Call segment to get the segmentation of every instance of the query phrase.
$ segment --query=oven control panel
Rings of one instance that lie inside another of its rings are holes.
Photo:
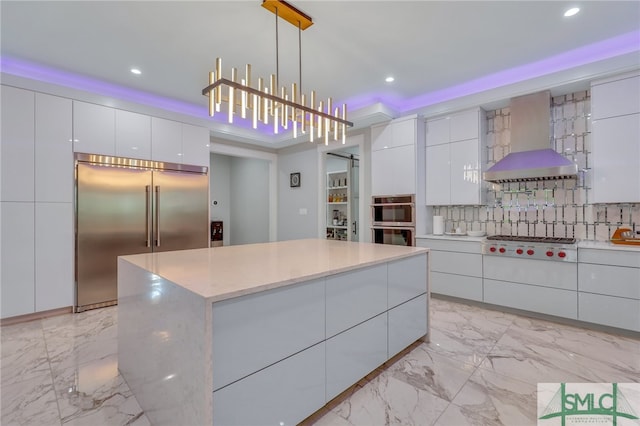
[[[507,257],[568,262],[577,262],[577,250],[575,245],[547,243],[511,242],[507,241],[485,241],[483,244],[483,254]]]

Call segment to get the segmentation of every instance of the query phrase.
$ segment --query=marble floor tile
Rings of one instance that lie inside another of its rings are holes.
[[[537,386],[494,373],[486,370],[478,369],[464,386],[436,423],[440,426],[477,425],[536,425],[536,396]]]
[[[24,425],[37,426],[52,426],[61,424],[56,397],[50,372],[46,371],[26,380],[10,384],[3,384],[0,399],[0,423],[4,426]]]
[[[28,323],[16,325],[11,327],[3,327],[1,339],[0,346],[1,357],[0,370],[1,382],[3,386],[9,384],[27,380],[40,375],[44,372],[49,373],[50,367],[42,330],[40,321],[33,321]]]

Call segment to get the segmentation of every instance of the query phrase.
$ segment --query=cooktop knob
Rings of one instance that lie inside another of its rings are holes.
[[[496,251],[496,247],[490,247],[490,252],[495,252]]]
[[[558,252],[558,257],[559,257],[563,258],[566,257],[566,253],[562,251]]]
[[[519,255],[523,254],[523,250],[520,248],[519,247],[516,251],[517,254]]]
[[[505,253],[506,249],[503,247],[502,247],[499,249],[500,253]]]
[[[534,250],[532,249],[528,249],[527,252],[528,256],[529,254],[530,256],[534,254]]]
[[[551,257],[552,257],[554,253],[552,253],[554,252],[550,250],[546,252],[546,256]]]

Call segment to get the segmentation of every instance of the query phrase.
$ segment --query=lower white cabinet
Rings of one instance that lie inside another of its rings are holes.
[[[488,279],[484,279],[483,285],[484,289],[484,302],[497,305],[510,307],[524,310],[573,319],[577,319],[577,313],[576,292],[562,289],[494,280]]]
[[[390,358],[414,342],[427,334],[427,314],[426,310],[427,304],[427,295],[423,294],[388,311],[388,353]]]
[[[34,215],[35,203],[11,202],[1,202],[1,225],[0,234],[2,249],[1,276],[1,314],[3,318],[32,313],[34,312],[35,286],[34,258],[35,242]]]
[[[320,279],[301,284],[226,300],[213,304],[213,364],[214,390],[218,389],[313,345],[325,340],[325,299],[324,280]]]
[[[325,343],[323,342],[281,361],[213,393],[213,425],[231,426],[236,425],[296,425],[325,404]]]
[[[640,251],[628,250],[613,250],[579,249],[578,278],[578,319],[589,322],[611,326],[634,331],[640,331]]]
[[[387,314],[384,313],[327,340],[326,345],[326,375],[327,379],[326,392],[326,401],[330,400],[358,381],[387,360]]]
[[[416,256],[388,263],[388,307],[391,308],[417,296],[426,293],[427,289],[427,283],[425,278],[425,274],[427,270],[427,255]]]
[[[73,208],[72,203],[35,203],[35,312],[72,306],[74,302],[74,249]]]
[[[477,277],[445,273],[432,271],[430,277],[431,278],[430,287],[432,293],[439,294],[477,301],[483,301],[483,278]]]

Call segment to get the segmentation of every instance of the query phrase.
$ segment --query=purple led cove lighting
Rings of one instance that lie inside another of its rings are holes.
[[[417,96],[404,101],[399,101],[394,97],[375,95],[365,95],[346,100],[352,111],[376,102],[381,102],[397,111],[404,112],[493,89],[515,83],[521,82],[557,72],[635,52],[640,52],[640,30],[638,30],[578,48],[538,61],[492,74],[451,87]],[[640,65],[640,56],[637,64]]]
[[[206,105],[201,106],[186,102],[160,96],[139,90],[110,83],[97,79],[53,68],[7,56],[0,56],[0,70],[4,73],[33,80],[40,81],[74,89],[141,104],[199,118],[206,118],[223,124],[227,123],[227,115],[221,113],[212,118],[209,117]],[[252,129],[252,120],[244,120],[239,117],[234,117],[234,126]],[[258,131],[266,135],[271,135],[273,127],[259,124]],[[207,99],[203,97],[203,103]]]

